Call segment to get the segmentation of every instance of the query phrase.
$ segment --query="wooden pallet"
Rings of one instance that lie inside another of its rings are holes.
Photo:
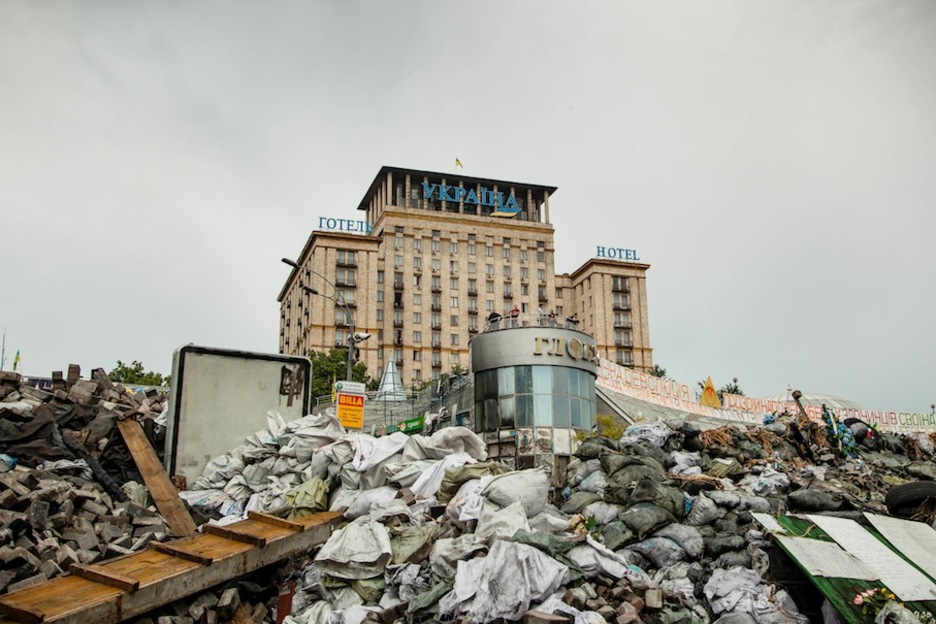
[[[223,527],[204,525],[202,533],[165,543],[152,542],[148,550],[89,565],[72,565],[71,574],[0,597],[0,613],[9,619],[0,621],[34,624],[49,622],[68,624],[86,623],[113,624],[141,615],[163,605],[199,592],[324,543],[341,514],[326,512],[295,520],[285,520],[269,515],[251,512],[248,519]]]

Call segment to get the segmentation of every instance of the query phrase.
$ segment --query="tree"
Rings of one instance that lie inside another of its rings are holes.
[[[312,362],[311,391],[313,397],[318,397],[331,395],[333,383],[338,380],[344,380],[347,370],[347,350],[343,348],[333,348],[327,352],[308,351],[307,355]],[[367,366],[361,362],[353,363],[352,372],[352,381],[365,383],[369,390],[374,383],[367,374]]]
[[[134,360],[129,366],[119,359],[115,368],[108,373],[108,378],[113,381],[118,383],[153,386],[163,386],[170,384],[171,376],[164,376],[160,373],[152,371],[145,371],[142,362]]]
[[[667,370],[655,363],[648,371],[648,375],[664,379],[669,379],[667,375]]]

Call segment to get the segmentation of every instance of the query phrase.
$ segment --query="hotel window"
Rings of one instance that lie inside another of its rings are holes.
[[[511,249],[508,247],[504,247],[502,250],[502,259],[505,260],[509,261],[511,258]]]
[[[453,346],[457,346],[459,343],[459,336],[460,335],[452,333],[454,334],[450,334],[450,345]]]
[[[489,293],[494,293],[494,282],[490,280],[486,282],[486,292]]]
[[[394,267],[399,268],[403,266],[403,256],[401,255],[394,255]]]
[[[418,238],[416,238],[412,240],[413,246],[413,251],[416,252],[421,252],[422,250],[422,239]]]
[[[415,305],[421,305],[421,294],[417,293],[412,294],[414,306]]]
[[[431,337],[432,342],[432,346],[441,346],[441,336],[440,332],[436,331],[433,331]]]
[[[458,315],[451,315],[450,318],[450,326],[455,327],[459,326],[459,319]]]
[[[469,311],[473,311],[476,312],[477,310],[477,302],[476,298],[469,298],[468,303],[468,307]]]
[[[339,250],[337,260],[339,265],[349,265],[354,266],[356,263],[356,252],[347,250]]]
[[[431,262],[432,270],[433,273],[437,273],[440,272],[440,260],[436,258],[433,258]]]
[[[477,280],[475,279],[469,279],[468,282],[468,290],[469,294],[476,294],[477,292]]]
[[[452,260],[454,261],[450,261],[450,273],[458,273],[459,263],[457,260]]]
[[[403,276],[402,272],[394,272],[394,288],[403,288]]]
[[[355,278],[356,272],[352,269],[342,268],[338,268],[336,274],[336,284],[353,286],[355,283]]]
[[[507,297],[512,297],[512,289],[510,284],[504,284],[504,296]]]
[[[522,263],[526,263],[528,259],[528,253],[527,249],[521,249],[519,253],[520,262]]]
[[[401,226],[395,226],[394,228],[394,232],[398,234],[402,234],[404,230],[405,229]]]
[[[618,309],[629,309],[629,304],[628,295],[624,293],[613,293],[613,306]]]
[[[394,239],[394,250],[402,250],[404,246],[404,238],[402,234],[397,234]]]
[[[380,290],[378,290],[376,294],[377,296],[377,302],[383,302],[384,300],[384,291]]]
[[[511,243],[511,238],[509,237],[503,237],[503,244],[509,246]]]
[[[450,307],[453,308],[458,308],[459,304],[458,303],[458,297],[451,297],[450,300]],[[452,318],[456,318],[458,317],[454,317]]]
[[[451,241],[450,244],[450,254],[453,255],[458,255],[459,251],[459,246],[457,241]]]
[[[521,284],[521,296],[525,296],[529,294],[529,289],[528,284],[523,283],[525,284]]]
[[[412,354],[413,356],[413,362],[417,362],[421,361],[421,351],[419,350],[413,350]],[[414,340],[416,335],[420,333],[418,332],[414,332]],[[415,340],[413,341],[420,342],[421,342],[421,334],[419,340]]]
[[[417,382],[421,382],[422,379],[421,374],[421,370],[416,368],[413,372],[413,379]]]
[[[537,269],[537,275],[538,281],[543,282],[546,280],[546,276],[545,269]]]
[[[421,343],[421,331],[414,331],[413,334],[413,342],[419,344],[417,343]],[[417,351],[413,353],[420,353]]]
[[[490,245],[486,245],[485,250],[485,256],[488,257],[493,257],[494,255],[494,251],[493,246]]]
[[[476,255],[476,244],[473,242],[469,242],[467,246],[467,252],[469,256],[473,256]]]
[[[338,290],[337,293],[337,299],[345,301],[349,305],[354,305],[355,301],[355,290]]]
[[[441,245],[440,241],[436,240],[432,240],[431,243],[431,252],[434,256],[439,254],[441,249]]]
[[[503,268],[503,277],[509,279],[511,278],[511,266],[509,265],[504,265]]]
[[[459,282],[457,277],[450,279],[450,288],[451,290],[455,290],[457,291],[459,287]]]
[[[486,276],[490,278],[494,276],[494,265],[492,264],[487,264],[486,267]]]
[[[438,328],[442,327],[441,326],[441,315],[438,313],[432,313],[431,322],[433,327]]]
[[[537,251],[537,262],[541,262],[539,263],[545,262],[546,258],[545,257],[545,252],[541,251]]]
[[[413,315],[413,320],[414,324],[421,324],[421,312],[414,312]]]
[[[441,236],[441,231],[439,230],[432,230],[431,233],[432,237],[436,237],[436,238]]]
[[[422,269],[421,257],[415,256],[417,257],[413,257],[413,269],[416,271],[421,271]]]
[[[403,320],[403,314],[402,310],[396,309],[398,310],[394,310],[393,319],[395,325],[402,326],[404,321]]]
[[[472,262],[469,262],[467,266],[468,268],[468,273],[471,274],[475,274],[476,272],[476,263]]]
[[[377,350],[377,358],[381,361],[384,357],[384,352],[383,347],[378,347]]]
[[[455,366],[459,366],[460,364],[460,354],[458,353],[451,353],[450,356],[450,365],[454,367]]]
[[[614,312],[614,324],[617,326],[628,326],[630,323],[630,314],[627,312]]]
[[[493,312],[494,310],[494,301],[492,300],[486,300],[485,303],[485,310],[488,312]]]
[[[527,267],[521,267],[520,270],[520,276],[522,280],[527,280],[529,276],[529,271]]]
[[[562,289],[557,288],[555,292],[555,298],[560,300],[563,299],[563,293]]]
[[[378,269],[377,274],[377,283],[379,284],[383,284],[384,282],[384,271]]]
[[[432,362],[433,366],[439,365],[440,367],[441,363],[441,355],[438,353],[433,353],[432,356]]]

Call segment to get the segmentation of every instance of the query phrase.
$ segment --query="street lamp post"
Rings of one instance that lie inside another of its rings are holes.
[[[303,267],[294,261],[283,257],[282,262],[297,269],[306,271],[307,277],[316,276],[323,280],[334,292],[333,296],[323,293],[312,287],[306,285],[300,281],[300,288],[310,294],[322,296],[331,300],[342,308],[345,313],[349,329],[349,335],[347,341],[347,367],[345,380],[352,381],[352,367],[353,353],[356,344],[369,338],[371,334],[355,332],[352,313],[344,297],[334,284],[323,275],[310,269]]]

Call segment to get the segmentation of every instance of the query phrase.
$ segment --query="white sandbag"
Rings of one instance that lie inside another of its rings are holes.
[[[466,453],[454,453],[444,457],[443,459],[435,464],[418,478],[410,488],[414,494],[423,498],[428,498],[433,497],[437,494],[446,470],[450,468],[461,466],[467,463],[476,463],[476,460]]]
[[[377,502],[393,500],[397,496],[398,492],[395,488],[388,486],[384,486],[375,489],[362,491],[360,493],[349,506],[343,515],[349,519],[355,519],[368,514],[372,505]]]
[[[364,472],[379,464],[391,456],[402,450],[410,439],[408,435],[400,431],[378,438],[367,435],[362,435],[358,438],[352,465],[357,472]]]
[[[471,558],[477,553],[485,551],[487,547],[473,534],[467,533],[455,538],[442,538],[435,541],[430,552],[429,561],[433,576],[443,580],[449,580],[454,579],[458,562]]]
[[[412,486],[419,477],[422,474],[434,465],[439,460],[425,460],[407,461],[404,459],[401,463],[386,465],[387,478],[389,482],[397,485],[401,488],[408,488]]]
[[[460,620],[466,624],[481,624],[501,618],[512,621],[521,619],[530,608],[531,602],[543,600],[570,580],[568,568],[537,549],[527,545],[498,540],[491,548],[488,556],[459,562],[452,591],[439,601],[439,612],[443,615],[463,614]]]
[[[484,497],[502,507],[506,507],[515,501],[521,501],[528,517],[538,514],[546,503],[549,489],[549,476],[543,468],[536,468],[511,472],[495,476],[482,492]]]
[[[204,468],[201,476],[213,485],[222,487],[232,478],[243,470],[245,465],[242,459],[228,455],[224,455],[213,458]]]
[[[361,489],[372,489],[377,487],[384,486],[388,484],[389,469],[400,465],[403,461],[401,454],[394,454],[361,473],[360,485]]]
[[[602,470],[594,471],[582,480],[578,487],[579,490],[598,494],[603,497],[609,482],[608,475]]]
[[[469,429],[462,427],[445,427],[436,432],[432,436],[412,435],[403,450],[405,460],[442,459],[453,453],[466,453],[477,461],[483,461],[487,459],[486,445],[480,437]]]
[[[553,505],[547,504],[540,513],[529,518],[529,524],[532,530],[555,534],[566,533],[569,529],[569,515],[564,513]]]
[[[330,493],[329,500],[329,511],[336,512],[345,512],[361,492],[356,489],[347,489],[343,487],[339,487]]]
[[[472,479],[462,484],[456,493],[448,503],[446,509],[446,516],[462,523],[474,520],[479,520],[485,499],[480,493],[492,477],[487,476],[480,479]]]
[[[586,518],[593,517],[598,525],[605,525],[617,519],[622,507],[618,505],[601,501],[595,501],[584,508],[582,513]]]
[[[603,574],[612,578],[627,578],[634,587],[646,587],[651,578],[641,569],[630,564],[625,557],[609,549],[587,535],[586,543],[574,547],[565,554],[580,567],[585,577],[590,578]]]
[[[382,574],[393,553],[388,530],[380,522],[366,522],[353,522],[342,528],[335,531],[316,556],[315,561],[322,573],[339,578],[352,580],[370,578]]]
[[[662,422],[654,422],[652,423],[629,426],[621,437],[619,442],[626,443],[631,443],[641,441],[645,441],[661,448],[674,432],[669,426]]]
[[[478,539],[489,545],[498,540],[509,540],[519,530],[529,531],[530,529],[522,504],[518,501],[502,509],[498,509],[489,503],[485,504],[482,510],[475,534]]]
[[[355,453],[356,442],[360,434],[348,434],[320,448],[317,452],[323,453],[335,464],[342,466],[347,463],[352,461]]]

